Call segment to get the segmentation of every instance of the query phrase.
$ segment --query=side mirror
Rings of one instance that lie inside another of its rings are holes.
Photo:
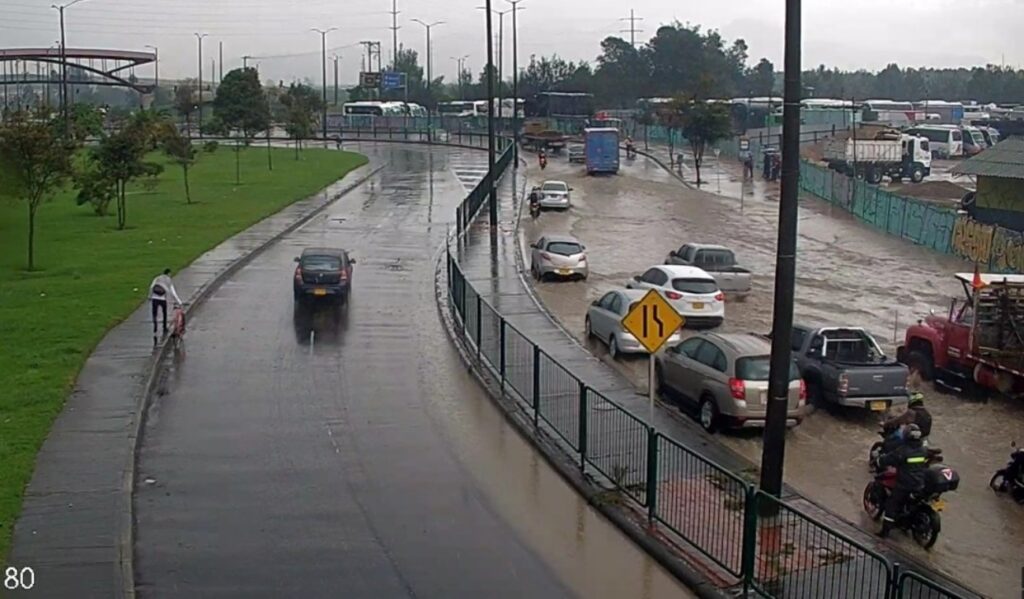
[[[641,279],[640,275],[634,275],[633,278],[634,281],[639,283],[640,281],[641,283]]]
[[[350,264],[355,265],[357,262],[358,261],[354,258],[350,258],[349,260]]]
[[[300,261],[300,257],[295,257],[294,260],[295,263],[299,263]]]
[[[569,187],[568,190],[569,191],[573,191],[574,189],[573,187]]]

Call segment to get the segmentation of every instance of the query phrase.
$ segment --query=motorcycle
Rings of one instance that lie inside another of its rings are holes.
[[[539,157],[539,165],[542,171],[546,168],[547,164],[547,159],[546,155],[542,153]]]
[[[921,490],[910,494],[896,518],[893,527],[904,531],[911,535],[918,544],[925,549],[930,549],[936,542],[941,529],[941,520],[939,514],[945,509],[945,502],[940,498],[943,493],[956,490],[959,485],[959,475],[953,468],[940,464],[934,464],[925,469],[925,485]],[[875,475],[865,488],[863,496],[863,505],[865,512],[876,522],[883,516],[885,504],[896,484],[897,470],[890,468]]]
[[[1001,493],[1008,493],[1017,502],[1024,505],[1024,448],[1018,448],[1015,442],[1011,444],[1012,452],[1007,466],[997,471],[990,481],[990,487],[995,491]]]
[[[899,446],[899,441],[896,441],[891,438],[897,427],[888,426],[883,426],[878,433],[882,438],[882,440],[874,443],[871,447],[869,451],[868,461],[869,471],[874,474],[879,471],[878,461],[886,452],[886,448],[894,449]],[[929,448],[928,438],[924,438],[922,443],[928,452],[928,464],[931,465],[941,463],[943,459],[941,448]]]

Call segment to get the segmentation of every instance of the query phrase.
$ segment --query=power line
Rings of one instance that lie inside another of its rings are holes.
[[[636,22],[645,20],[640,17],[635,17],[634,10],[631,8],[629,17],[618,19],[621,21],[629,21],[630,25],[629,29],[621,30],[619,31],[623,33],[628,32],[630,35],[630,43],[634,48],[636,44],[635,38],[635,34],[644,31],[636,28]]]

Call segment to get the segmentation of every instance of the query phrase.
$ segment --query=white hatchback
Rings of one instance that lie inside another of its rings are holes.
[[[625,285],[630,289],[655,289],[686,319],[686,327],[717,327],[725,320],[725,297],[714,278],[701,268],[679,265],[659,265],[650,268],[641,275],[636,276]]]

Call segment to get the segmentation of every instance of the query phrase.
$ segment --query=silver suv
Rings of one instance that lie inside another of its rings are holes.
[[[674,393],[696,410],[699,422],[707,432],[714,432],[721,428],[763,427],[766,419],[770,354],[770,342],[765,338],[751,334],[701,333],[671,347],[656,357],[655,375],[658,388],[665,394]],[[791,366],[788,399],[787,426],[797,426],[803,419],[806,400],[806,388],[794,361]]]

